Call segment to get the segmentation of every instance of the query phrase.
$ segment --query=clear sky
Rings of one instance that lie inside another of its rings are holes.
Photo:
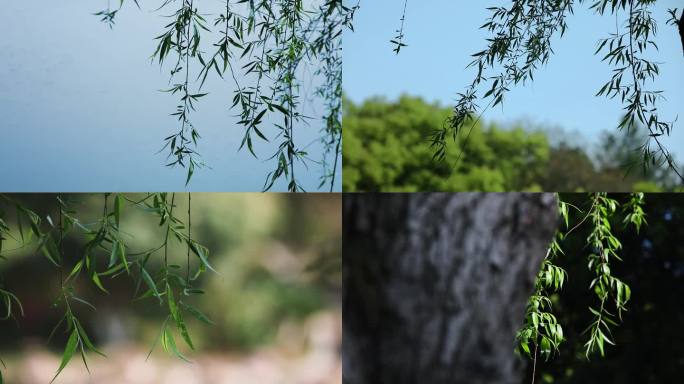
[[[511,3],[507,1],[408,0],[405,27],[405,41],[408,45],[396,56],[389,41],[399,26],[403,4],[402,0],[363,0],[355,19],[355,31],[344,34],[344,86],[347,96],[355,103],[377,94],[392,99],[402,94],[420,96],[429,101],[438,101],[444,105],[452,105],[456,97],[472,80],[474,71],[465,67],[471,60],[470,55],[485,48],[487,32],[478,30],[489,14],[485,7]],[[548,66],[535,73],[535,81],[527,86],[513,89],[502,106],[498,106],[484,115],[484,120],[505,123],[524,121],[550,128],[561,127],[568,133],[579,132],[589,146],[596,141],[600,132],[614,129],[622,113],[621,102],[593,96],[610,76],[610,68],[593,55],[597,40],[615,30],[615,17],[599,17],[587,9],[591,1],[576,6],[575,13],[568,21],[569,29],[563,38],[554,42],[555,55],[551,57]],[[684,61],[680,39],[675,27],[665,25],[668,8],[682,7],[682,0],[658,0],[653,16],[659,21],[658,44],[661,52],[654,60],[661,62],[661,77],[654,87],[663,90],[668,100],[660,104],[660,119],[671,120],[680,115],[672,136],[664,141],[680,162],[684,162]]]
[[[156,47],[155,39],[169,21],[150,11],[162,2],[140,1],[143,11],[137,10],[131,2],[119,13],[115,27],[111,30],[91,14],[107,6],[106,0],[62,0],[54,1],[22,0],[5,2],[0,17],[0,170],[0,190],[25,192],[38,191],[168,191],[185,190],[185,169],[164,167],[166,154],[157,154],[163,143],[163,139],[177,129],[176,119],[168,115],[176,109],[177,97],[158,92],[168,85],[168,69],[161,70],[148,59]],[[209,81],[205,88],[212,93],[201,100],[192,119],[203,137],[198,150],[212,169],[197,170],[189,187],[192,191],[260,191],[267,173],[273,169],[274,163],[253,157],[246,151],[237,152],[243,132],[229,107],[232,97],[232,84],[220,80]],[[316,190],[321,170],[315,165],[307,172],[304,166],[297,170],[307,190]],[[315,140],[320,126],[312,123],[310,127],[303,127],[294,138],[304,145]],[[273,145],[259,145],[255,149],[265,159],[275,151]],[[321,147],[314,144],[307,149],[314,160],[321,159]],[[306,113],[311,116],[323,114],[319,106],[312,104]],[[219,0],[202,3],[202,10],[219,6]],[[280,183],[276,189],[285,190],[287,185]]]

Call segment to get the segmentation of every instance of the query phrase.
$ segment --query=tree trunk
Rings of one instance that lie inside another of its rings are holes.
[[[437,193],[433,194],[360,194],[344,196],[343,281],[343,380],[344,384],[461,383],[520,383],[524,362],[514,354],[515,334],[522,324],[526,303],[532,291],[535,277],[555,231],[557,222],[556,200],[554,194],[526,194]]]

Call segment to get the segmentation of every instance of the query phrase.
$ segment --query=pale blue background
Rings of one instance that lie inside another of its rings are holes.
[[[395,55],[389,42],[399,25],[403,4],[403,0],[362,0],[355,22],[356,32],[347,32],[344,36],[344,82],[346,95],[356,104],[371,96],[380,95],[393,99],[404,93],[423,97],[429,101],[438,101],[445,105],[452,105],[458,92],[462,92],[474,77],[474,69],[464,69],[471,60],[470,55],[485,48],[487,32],[478,29],[489,15],[485,8],[510,3],[506,1],[409,0],[405,26],[405,41],[409,46],[402,49],[399,55]],[[566,132],[565,137],[593,148],[601,131],[614,130],[622,113],[620,102],[593,96],[610,76],[612,70],[593,54],[597,40],[615,30],[615,17],[594,15],[588,8],[592,1],[576,6],[574,15],[568,20],[569,28],[563,39],[554,41],[555,55],[551,57],[548,66],[537,71],[534,82],[524,87],[513,88],[503,105],[490,110],[483,115],[485,120],[508,124],[521,120],[551,129],[561,126]],[[660,79],[654,87],[663,90],[668,100],[660,103],[660,119],[672,120],[681,115],[670,138],[663,140],[680,161],[684,162],[684,73],[684,61],[681,43],[675,27],[664,25],[668,17],[667,8],[683,7],[681,0],[658,0],[654,13],[660,28],[657,40],[661,53],[652,59],[662,62]]]
[[[130,1],[118,15],[115,27],[111,30],[91,14],[106,7],[106,0],[58,0],[52,1],[22,0],[4,2],[0,14],[0,191],[168,191],[185,190],[185,169],[165,167],[165,153],[157,154],[165,137],[178,129],[177,121],[168,114],[174,111],[178,98],[158,91],[168,85],[168,70],[151,63],[149,58],[157,45],[153,38],[161,33],[163,26],[168,20],[150,11],[161,3],[141,0],[142,12]],[[204,88],[212,93],[201,100],[192,121],[203,136],[198,149],[212,169],[197,169],[189,188],[194,191],[260,191],[266,175],[275,163],[252,157],[246,150],[237,152],[244,131],[228,108],[232,98],[232,83],[218,79],[209,82]],[[309,171],[299,165],[297,173],[306,188],[313,192],[319,184],[320,168],[312,164]],[[301,127],[294,136],[302,146],[315,140],[321,125],[313,122],[310,127]],[[275,146],[259,142],[256,150],[264,160],[272,154]],[[221,1],[201,1],[201,10],[220,10]],[[307,148],[313,160],[320,160],[322,148],[315,144]],[[321,106],[310,103],[307,114],[319,117],[323,112]],[[303,92],[310,96],[314,85],[305,79]],[[340,169],[339,164],[336,190],[340,190]],[[273,189],[286,190],[285,182]],[[162,14],[173,13],[171,7]]]

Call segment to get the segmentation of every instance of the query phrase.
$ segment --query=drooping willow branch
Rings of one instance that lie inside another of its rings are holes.
[[[342,139],[342,125],[341,121],[342,107],[342,52],[341,35],[346,24],[351,22],[351,16],[347,19],[338,18],[330,21],[327,11],[324,15],[323,25],[324,29],[318,38],[313,41],[312,48],[312,54],[317,55],[323,64],[317,73],[323,76],[325,80],[322,85],[318,87],[317,92],[326,102],[326,112],[324,116],[325,126],[321,129],[322,134],[321,140],[324,146],[324,153],[321,160],[324,172],[320,180],[319,189],[329,183],[329,191],[333,192],[340,155]],[[332,157],[333,161],[332,167],[328,164],[327,159]]]
[[[562,37],[567,27],[566,18],[573,10],[571,0],[552,1],[544,0],[539,3],[535,1],[515,0],[509,8],[503,6],[489,8],[492,14],[482,28],[493,34],[486,49],[473,54],[474,60],[467,66],[477,69],[476,76],[463,93],[459,93],[452,115],[440,130],[434,132],[432,136],[432,145],[435,150],[434,159],[444,160],[448,149],[447,138],[451,137],[455,142],[463,127],[471,123],[470,130],[474,127],[474,117],[479,111],[478,101],[480,97],[478,93],[482,87],[487,87],[481,99],[491,99],[485,109],[501,104],[511,85],[523,84],[534,79],[534,72],[549,61],[551,53],[551,40],[558,32]]]
[[[621,260],[617,252],[623,247],[620,242],[612,233],[610,219],[618,208],[618,203],[614,200],[607,197],[605,193],[596,193],[593,198],[594,202],[589,213],[592,225],[592,230],[587,240],[589,245],[593,247],[593,252],[589,257],[589,269],[593,271],[596,276],[591,282],[590,287],[595,293],[600,303],[598,308],[588,308],[594,316],[594,320],[588,328],[589,338],[585,344],[587,359],[591,353],[598,350],[603,357],[604,353],[604,342],[613,345],[614,343],[611,339],[611,327],[617,326],[617,320],[622,320],[622,315],[631,297],[631,289],[627,284],[613,274],[610,267],[613,259]],[[637,232],[645,222],[643,208],[643,193],[631,194],[630,201],[622,208],[626,215],[623,221],[626,225],[633,225]],[[615,312],[608,311],[608,302],[611,297]]]
[[[397,54],[399,54],[402,48],[408,45],[403,42],[404,36],[405,38],[404,31],[404,26],[406,18],[406,12],[408,0],[404,0],[404,4],[401,18],[400,19],[400,27],[396,31],[396,36],[392,39],[390,41],[391,44],[394,45],[393,51]]]
[[[340,122],[342,86],[341,63],[341,37],[343,28],[352,28],[351,22],[358,5],[350,7],[344,6],[342,0],[326,0],[322,2],[305,2],[301,0],[225,0],[224,12],[216,17],[213,24],[220,37],[213,45],[212,52],[206,53],[200,43],[203,33],[212,33],[195,2],[184,0],[161,36],[155,55],[161,65],[168,56],[174,56],[175,62],[170,73],[172,81],[176,76],[183,76],[167,91],[182,97],[174,115],[178,117],[179,125],[177,132],[165,138],[165,147],[171,160],[167,165],[187,168],[186,184],[190,182],[195,168],[204,165],[197,150],[199,134],[188,117],[195,109],[195,103],[208,93],[200,90],[210,74],[214,73],[221,78],[229,77],[235,89],[230,108],[236,112],[244,132],[239,150],[245,147],[256,158],[255,140],[261,140],[277,147],[267,159],[275,163],[274,169],[267,175],[263,189],[268,191],[279,179],[285,179],[289,191],[304,191],[297,174],[297,163],[308,169],[309,164],[318,164],[322,169],[320,188],[329,183],[333,190],[342,139]],[[311,76],[310,84],[317,84],[314,101],[321,100],[326,111],[318,119],[323,122],[319,141],[323,143],[323,160],[310,159],[306,150],[310,144],[301,144],[296,131],[306,128],[314,117],[306,115],[301,86],[304,76]],[[167,8],[176,2],[165,0],[159,9]],[[199,82],[197,91],[189,91],[195,82]],[[190,68],[193,63],[197,64],[196,74]]]
[[[589,214],[592,226],[592,230],[587,240],[593,251],[589,256],[589,268],[596,276],[591,282],[590,287],[595,293],[599,301],[598,308],[588,307],[594,319],[585,332],[589,333],[589,338],[585,345],[587,359],[591,353],[597,350],[604,356],[604,343],[615,344],[611,339],[611,327],[618,326],[613,316],[608,310],[607,304],[612,288],[616,286],[620,287],[620,291],[624,293],[619,296],[616,302],[616,307],[620,314],[629,298],[630,294],[629,288],[620,280],[612,275],[610,267],[611,259],[620,259],[617,252],[621,247],[619,240],[611,233],[610,219],[617,209],[617,202],[601,193],[595,193],[593,199],[593,204]]]
[[[188,117],[195,109],[194,103],[207,93],[191,93],[189,89],[190,85],[190,71],[191,59],[197,57],[201,39],[200,30],[209,31],[205,24],[205,20],[193,5],[193,0],[184,0],[181,6],[172,17],[173,21],[166,25],[167,31],[158,37],[159,43],[153,57],[158,58],[159,64],[163,64],[165,59],[173,52],[176,56],[176,60],[170,74],[172,80],[180,74],[182,79],[164,92],[175,94],[181,94],[180,102],[172,116],[176,116],[179,122],[179,127],[176,133],[165,138],[165,144],[162,150],[169,148],[168,158],[173,159],[166,165],[171,167],[178,166],[187,167],[186,185],[189,183],[196,167],[204,165],[197,151],[197,139],[201,137]]]
[[[625,24],[625,32],[616,32],[609,37],[600,41],[596,53],[604,53],[603,61],[615,67],[611,79],[602,86],[597,95],[612,98],[619,97],[625,105],[625,113],[619,124],[617,129],[632,129],[637,121],[648,128],[649,134],[641,148],[643,155],[642,165],[645,169],[651,165],[665,165],[675,173],[680,180],[684,179],[671,154],[661,141],[661,136],[670,136],[674,123],[660,120],[656,103],[665,99],[661,90],[648,90],[646,86],[648,82],[653,82],[660,73],[659,64],[644,57],[650,48],[658,49],[654,38],[657,32],[657,24],[649,9],[653,1],[630,0],[621,3],[619,8],[613,4],[611,9],[614,14],[620,7],[629,13]],[[610,2],[603,0],[591,6],[599,13],[603,15]],[[623,81],[626,73],[629,80]],[[652,148],[651,142],[655,143],[655,149]]]
[[[518,332],[516,338],[518,351],[534,360],[535,366],[538,352],[547,360],[559,352],[560,344],[565,340],[562,327],[553,313],[551,295],[559,292],[568,278],[567,272],[552,262],[563,255],[562,242],[585,224],[590,226],[590,233],[586,240],[587,245],[592,251],[587,258],[589,270],[594,277],[589,287],[598,300],[598,305],[588,308],[593,319],[585,331],[588,336],[585,345],[585,352],[587,359],[595,352],[605,355],[605,344],[614,344],[611,334],[613,329],[617,327],[631,297],[631,290],[628,284],[615,276],[610,267],[614,260],[620,260],[619,253],[622,243],[612,234],[612,223],[616,214],[620,213],[624,216],[622,222],[626,227],[631,226],[638,232],[646,222],[643,208],[644,202],[644,193],[631,193],[627,201],[621,204],[604,193],[593,193],[588,196],[589,208],[584,212],[579,208],[566,202],[559,202],[559,212],[566,230],[558,231],[543,262],[535,284],[535,290],[528,302],[524,324]],[[580,215],[575,222],[570,222],[569,208],[574,208]]]
[[[64,309],[64,314],[51,333],[49,340],[62,328],[68,336],[55,377],[56,379],[78,351],[87,369],[87,354],[92,352],[102,355],[90,340],[74,309],[74,305],[83,305],[94,310],[95,306],[78,295],[75,282],[79,278],[85,278],[102,292],[107,292],[104,279],[125,275],[135,279],[137,287],[136,294],[143,285],[148,288],[135,299],[154,298],[167,309],[167,316],[155,345],[160,341],[165,350],[183,359],[187,359],[180,351],[175,342],[174,332],[178,332],[190,349],[194,349],[184,318],[185,313],[211,325],[209,318],[196,308],[186,302],[186,298],[204,293],[193,286],[202,272],[212,268],[208,261],[209,249],[192,239],[190,225],[191,199],[188,195],[188,231],[184,232],[185,228],[182,220],[174,215],[175,194],[171,195],[170,202],[167,193],[149,194],[139,201],[131,201],[121,194],[103,194],[102,217],[93,224],[83,224],[69,205],[67,199],[60,196],[56,197],[58,221],[54,221],[50,215],[45,215],[47,226],[38,213],[5,195],[0,195],[0,200],[7,206],[15,208],[19,247],[11,251],[16,251],[35,243],[51,265],[58,270],[60,288],[54,305]],[[127,204],[153,214],[159,219],[159,226],[164,228],[164,236],[160,245],[136,252],[130,251],[120,231],[122,213]],[[173,239],[187,246],[187,273],[176,272],[182,268],[173,263],[168,247]],[[78,260],[67,260],[63,242],[69,236],[85,236],[85,245]],[[0,296],[9,316],[23,312],[19,299],[0,285]],[[5,258],[2,254],[2,240],[12,236],[12,232],[4,219],[4,212],[0,204],[0,258]],[[151,271],[148,265],[151,256],[163,250],[163,265],[156,273]],[[197,255],[199,267],[194,274],[190,273],[190,254]]]
[[[210,320],[196,308],[185,302],[184,298],[205,293],[193,287],[193,282],[198,278],[200,274],[208,269],[215,271],[208,262],[208,249],[200,244],[192,240],[190,230],[184,234],[184,224],[178,217],[174,216],[175,200],[175,192],[171,196],[170,203],[168,199],[168,194],[163,193],[153,197],[152,202],[146,202],[146,207],[156,213],[160,220],[160,226],[164,227],[164,240],[160,249],[163,249],[162,261],[163,265],[157,276],[157,280],[152,280],[148,272],[144,275],[149,288],[141,297],[154,297],[158,300],[160,305],[166,304],[167,316],[161,327],[160,332],[148,355],[152,352],[159,341],[166,353],[172,353],[183,360],[187,360],[178,347],[175,341],[170,323],[174,325],[176,330],[189,348],[194,351],[195,347],[184,320],[184,313],[188,313],[204,323],[211,324]],[[187,258],[187,270],[184,277],[180,272],[181,266],[169,262],[169,242],[174,240],[184,243],[188,249]],[[190,276],[190,249],[200,259],[200,266],[194,276]],[[188,219],[190,218],[191,210],[189,205],[188,210]],[[187,201],[191,201],[190,195]]]
[[[58,306],[61,302],[64,308],[64,315],[53,329],[48,339],[50,341],[57,330],[64,324],[65,333],[69,334],[59,367],[51,382],[55,380],[70,361],[77,350],[88,372],[87,353],[93,352],[104,357],[105,355],[97,349],[91,341],[81,323],[71,307],[75,304],[81,304],[95,310],[93,305],[77,295],[73,282],[83,269],[89,274],[92,281],[102,290],[106,292],[98,275],[95,264],[88,254],[90,245],[106,231],[104,224],[98,231],[98,235],[87,245],[83,258],[75,266],[66,278],[64,278],[65,256],[63,245],[66,233],[72,229],[74,222],[65,201],[58,197],[56,197],[59,218],[58,225],[56,229],[58,237],[54,241],[57,249],[46,251],[58,264],[60,291],[54,305]],[[108,194],[104,195],[104,206],[103,219],[107,217],[107,206]],[[44,236],[53,236],[51,231]],[[48,241],[52,243],[53,239]]]
[[[468,66],[476,69],[476,75],[471,83],[458,97],[451,116],[440,129],[432,133],[431,142],[436,160],[443,161],[449,149],[448,138],[456,142],[466,128],[455,169],[458,164],[471,132],[480,116],[489,108],[502,103],[511,86],[519,85],[534,80],[534,73],[540,67],[547,64],[552,53],[551,40],[557,36],[562,37],[567,29],[567,17],[572,14],[575,0],[514,0],[510,6],[490,7],[491,15],[481,27],[491,33],[486,49],[474,54],[474,59]],[[605,52],[604,61],[615,67],[611,80],[604,85],[597,94],[612,98],[619,97],[624,104],[625,113],[617,129],[632,129],[637,121],[646,126],[650,133],[641,149],[644,167],[665,165],[684,183],[684,178],[667,148],[661,143],[661,137],[669,135],[673,128],[673,122],[667,122],[659,117],[656,103],[663,99],[662,91],[647,90],[646,84],[655,80],[659,73],[658,64],[642,57],[650,47],[658,49],[653,39],[657,31],[655,20],[651,17],[650,8],[656,3],[651,0],[596,0],[590,8],[602,15],[608,12],[615,15],[621,10],[629,13],[626,23],[626,32],[613,34],[610,38],[601,40],[596,53]],[[631,82],[622,82],[625,72],[631,76]],[[483,109],[478,102],[487,100]]]
[[[3,277],[4,276],[0,275],[0,303],[3,305],[0,317],[0,321],[10,320],[9,319],[16,315],[13,308],[16,308],[21,316],[23,316],[23,309],[19,298],[13,293],[6,289]],[[3,242],[11,236],[10,229],[5,220],[5,212],[0,209],[0,262],[7,260],[3,255]],[[0,384],[3,384],[3,377],[2,372],[6,367],[4,362],[0,356]]]
[[[101,18],[100,20],[105,23],[111,28],[114,26],[117,13],[122,9],[125,0],[118,0],[118,4],[116,7],[112,7],[111,2],[113,0],[107,0],[107,7],[104,9],[93,14],[96,16],[100,16]],[[133,0],[136,6],[140,8],[138,0]]]
[[[518,332],[516,336],[518,351],[536,360],[538,352],[547,360],[558,351],[560,345],[564,340],[563,330],[552,310],[551,294],[560,292],[567,278],[567,272],[562,268],[554,264],[554,260],[563,254],[560,243],[569,231],[565,233],[558,229],[543,261],[535,283],[535,290],[528,300],[524,325]],[[568,224],[568,204],[559,200],[558,210],[567,230]]]

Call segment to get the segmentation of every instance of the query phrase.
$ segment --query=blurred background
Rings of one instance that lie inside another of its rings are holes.
[[[134,301],[136,280],[125,275],[102,281],[109,294],[98,292],[88,280],[76,280],[77,294],[97,306],[97,310],[75,306],[76,313],[96,345],[108,358],[89,353],[90,376],[77,355],[54,382],[61,383],[275,383],[327,384],[341,382],[340,346],[341,342],[341,196],[330,194],[289,195],[283,194],[209,194],[193,193],[192,198],[192,237],[210,249],[210,262],[218,273],[204,272],[197,285],[207,292],[190,303],[207,315],[216,325],[207,325],[186,316],[189,330],[196,347],[196,351],[181,350],[192,361],[188,363],[165,353],[158,344],[147,361],[146,356],[156,338],[167,312],[152,298]],[[9,238],[3,245],[0,273],[4,287],[17,295],[23,304],[25,316],[0,322],[0,356],[7,366],[3,371],[6,383],[47,383],[52,379],[59,365],[66,338],[60,332],[47,344],[47,336],[63,314],[63,308],[52,306],[60,289],[58,270],[32,245],[23,247]],[[159,245],[164,240],[158,217],[128,203],[121,216],[121,229],[130,253]],[[94,223],[102,213],[103,194],[66,195],[82,223]],[[47,216],[57,217],[55,194],[10,196],[41,215],[45,226]],[[67,266],[79,259],[87,237],[75,231],[64,240],[64,256]],[[169,262],[185,263],[186,248],[173,241]],[[0,211],[10,228],[15,228],[14,210],[0,202]],[[187,194],[177,194],[177,211],[180,218],[185,218]],[[154,270],[160,265],[162,254],[155,254],[148,265]],[[132,201],[145,195],[126,195]]]
[[[621,241],[623,248],[619,253],[623,261],[610,263],[612,272],[631,287],[632,297],[623,316],[623,322],[613,328],[612,339],[616,345],[606,347],[606,357],[594,356],[588,361],[584,353],[587,336],[584,331],[592,319],[588,307],[596,304],[595,294],[588,289],[592,277],[587,268],[587,255],[592,251],[586,247],[586,237],[591,226],[586,224],[560,244],[566,254],[556,259],[556,263],[568,271],[568,279],[561,292],[552,296],[553,310],[563,328],[566,341],[561,344],[559,354],[548,361],[540,358],[537,363],[536,383],[681,383],[681,373],[684,368],[684,334],[681,330],[684,319],[682,300],[684,296],[684,245],[677,240],[684,236],[684,194],[646,194],[644,207],[648,224],[638,233],[632,228],[627,229],[618,219],[611,222],[614,235]],[[560,195],[562,200],[586,210],[590,203],[584,194]],[[531,383],[532,363],[528,363],[528,375],[521,383]],[[608,196],[624,202],[629,196],[616,194]],[[580,215],[571,208],[572,215]]]

